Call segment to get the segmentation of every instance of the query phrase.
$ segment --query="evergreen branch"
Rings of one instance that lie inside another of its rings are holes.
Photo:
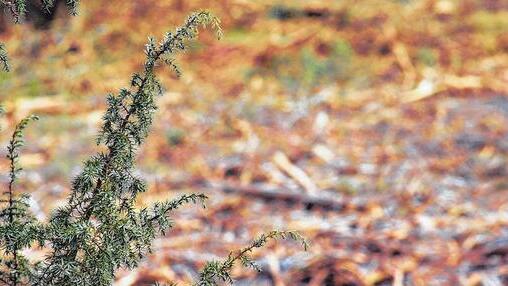
[[[147,217],[142,219],[142,226],[144,227],[155,222],[157,222],[159,226],[166,224],[162,221],[166,221],[169,213],[170,212],[176,209],[184,204],[191,202],[195,204],[200,202],[204,208],[205,206],[204,202],[209,198],[203,194],[192,194],[188,195],[186,194],[176,199],[161,203],[155,203],[152,207],[151,212],[150,210],[151,215]],[[164,220],[160,219],[164,218]],[[164,229],[161,230],[164,231]]]
[[[270,240],[275,239],[283,239],[290,238],[301,243],[305,250],[307,250],[309,246],[306,240],[299,233],[292,231],[272,231],[266,234],[263,234],[256,239],[248,246],[243,248],[236,252],[231,252],[224,261],[214,261],[208,262],[200,273],[199,281],[194,284],[194,286],[218,286],[220,281],[231,285],[234,281],[231,275],[231,272],[236,262],[240,261],[244,267],[248,267],[260,272],[260,269],[249,255],[254,249],[262,247]]]
[[[21,198],[17,198],[14,193],[14,184],[22,169],[18,164],[20,154],[19,150],[24,144],[23,133],[29,122],[38,120],[38,116],[28,116],[20,121],[16,126],[8,146],[8,153],[6,157],[10,160],[10,169],[8,189],[3,193],[8,198],[2,201],[7,202],[6,208],[0,211],[0,231],[1,235],[0,242],[4,249],[4,253],[12,257],[2,261],[2,268],[8,269],[8,274],[3,276],[2,280],[9,282],[5,284],[15,286],[20,284],[23,279],[22,275],[27,274],[28,268],[26,259],[19,253],[22,248],[30,244],[33,239],[37,236],[37,230],[33,223],[33,217],[28,214],[28,205],[26,202],[28,196],[22,194]]]
[[[110,105],[108,111],[104,117],[105,121],[99,138],[98,143],[104,142],[108,147],[109,152],[104,160],[103,175],[98,178],[94,194],[99,191],[102,186],[103,178],[107,178],[108,172],[111,167],[113,161],[118,154],[128,154],[128,159],[132,160],[133,152],[146,136],[151,123],[151,116],[156,107],[153,102],[154,92],[154,85],[158,92],[156,95],[160,95],[162,92],[158,83],[155,79],[154,70],[155,65],[162,55],[185,49],[183,40],[194,38],[197,34],[197,26],[213,22],[213,26],[217,28],[218,35],[221,35],[219,23],[217,19],[208,12],[203,11],[192,15],[188,18],[184,26],[178,28],[175,34],[168,33],[157,49],[155,47],[153,39],[150,39],[145,51],[147,58],[145,62],[145,69],[144,76],[134,75],[132,82],[132,87],[137,87],[137,91],[133,95],[129,92],[125,90],[121,91],[118,97],[109,96],[109,101]],[[125,110],[125,101],[130,97],[131,101],[128,109],[124,117],[120,119],[119,124],[113,121],[118,119],[120,112],[118,109],[119,104]],[[85,219],[89,219],[93,212],[94,205],[92,201],[89,206],[85,214]],[[125,143],[117,141],[122,137],[127,137],[132,140],[127,141],[127,146],[117,143]],[[138,126],[130,120],[133,115],[137,115],[140,124]],[[120,147],[127,147],[127,152]],[[114,125],[120,126],[114,129]]]
[[[163,57],[185,50],[185,41],[196,37],[198,27],[209,24],[217,28],[219,24],[218,20],[208,12],[198,12],[190,16],[185,23],[173,33],[168,33],[158,45],[151,38],[145,48],[146,57],[144,73],[133,75],[129,89],[121,89],[117,95],[108,95],[107,99],[108,107],[103,117],[103,124],[97,142],[107,147],[107,152],[97,154],[85,162],[83,170],[73,181],[71,193],[67,205],[53,213],[47,228],[47,239],[52,248],[52,252],[36,270],[35,285],[66,285],[72,282],[82,285],[109,285],[114,276],[114,270],[121,266],[132,267],[149,251],[153,240],[158,232],[163,232],[172,225],[167,216],[169,212],[184,203],[204,200],[204,195],[188,195],[173,201],[155,204],[150,211],[145,210],[137,211],[134,206],[138,194],[146,190],[146,185],[142,180],[132,176],[136,151],[148,135],[156,108],[155,97],[162,94],[162,88],[155,75],[155,68],[158,62],[164,61]]]
[[[154,71],[155,65],[159,60],[163,54],[171,54],[185,49],[184,39],[194,39],[197,35],[197,27],[201,25],[212,24],[217,30],[218,38],[222,35],[218,19],[205,10],[191,15],[187,20],[184,26],[178,28],[174,34],[168,32],[158,48],[156,47],[153,39],[149,39],[149,43],[146,46],[145,52],[147,56],[145,63],[145,69],[143,77],[135,73],[131,82],[132,87],[137,87],[137,90],[133,93],[126,90],[121,90],[120,95],[116,97],[111,95],[108,98],[109,107],[107,112],[104,117],[104,122],[101,133],[99,136],[98,143],[105,143],[108,147],[109,152],[106,156],[103,171],[104,176],[99,177],[93,192],[96,193],[102,186],[102,178],[106,178],[112,162],[119,153],[128,155],[127,159],[132,160],[133,152],[143,141],[147,135],[152,119],[152,115],[156,108],[154,101],[154,95],[160,95],[162,92],[159,84],[155,78]],[[90,204],[85,216],[88,220],[93,212],[93,204]],[[131,116],[137,116],[139,125],[131,121]],[[126,137],[129,138],[127,144],[117,141]],[[119,107],[126,111],[122,118]],[[125,104],[129,100],[128,109]],[[129,150],[121,150],[126,147]]]
[[[17,124],[13,133],[9,144],[7,148],[8,149],[8,153],[6,157],[10,160],[10,171],[9,175],[10,179],[8,187],[9,207],[11,208],[13,205],[13,186],[22,168],[18,166],[19,156],[19,150],[24,144],[23,133],[27,126],[30,121],[36,121],[39,119],[37,116],[31,115],[21,120],[18,124]],[[12,215],[10,215],[8,220],[12,221]]]

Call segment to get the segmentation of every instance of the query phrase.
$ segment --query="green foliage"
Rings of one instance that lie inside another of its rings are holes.
[[[22,169],[22,168],[18,166],[19,156],[19,149],[24,145],[23,132],[26,128],[29,122],[38,120],[39,118],[36,116],[31,115],[21,120],[17,125],[11,139],[10,143],[8,147],[8,152],[7,157],[10,161],[10,182],[9,189],[11,188],[17,178],[19,173]]]
[[[4,254],[0,261],[0,281],[6,285],[19,285],[27,282],[27,278],[30,274],[30,268],[27,259],[20,254],[21,250],[29,246],[36,240],[40,240],[40,226],[35,219],[29,212],[28,195],[24,194],[19,196],[14,193],[14,185],[22,169],[19,165],[19,149],[24,145],[23,132],[30,121],[39,119],[35,116],[29,116],[19,122],[15,129],[8,147],[8,152],[7,157],[10,161],[10,179],[8,189],[4,192],[0,202],[2,206],[0,210],[0,246],[3,250]]]
[[[150,37],[145,48],[146,57],[143,72],[132,76],[129,87],[120,89],[118,93],[107,95],[107,107],[96,144],[105,146],[105,151],[97,153],[84,162],[81,173],[73,179],[67,203],[53,212],[48,222],[40,223],[30,214],[27,195],[15,196],[13,187],[21,169],[18,165],[19,149],[23,144],[23,131],[29,122],[38,118],[33,116],[25,118],[17,125],[8,148],[8,157],[11,163],[10,181],[8,189],[4,194],[3,207],[0,212],[0,242],[3,252],[0,268],[1,282],[7,285],[39,285],[43,286],[88,285],[92,286],[111,285],[117,268],[134,268],[151,250],[152,243],[156,236],[165,234],[174,224],[170,217],[172,211],[187,203],[203,203],[208,198],[202,194],[187,194],[175,199],[156,203],[141,209],[136,207],[137,196],[147,190],[146,181],[134,175],[136,152],[148,135],[156,108],[156,98],[164,92],[154,72],[158,63],[165,63],[178,74],[179,70],[175,63],[174,55],[187,49],[187,41],[197,37],[199,27],[212,26],[220,38],[222,34],[218,19],[211,14],[203,11],[190,15],[184,24],[173,32],[168,32],[160,42]],[[200,280],[195,285],[215,285],[216,281],[233,282],[230,272],[236,261],[241,261],[245,266],[257,268],[248,254],[255,248],[263,246],[269,239],[290,237],[305,242],[299,235],[293,232],[274,232],[262,236],[236,254],[231,253],[224,262],[210,262],[201,273]],[[22,250],[33,247],[34,241],[47,250],[47,256],[41,261],[32,264],[20,254]],[[69,6],[76,1],[67,1]],[[44,1],[49,5],[54,1]]]
[[[103,119],[103,124],[97,142],[107,147],[107,152],[97,154],[84,162],[83,171],[72,182],[72,192],[65,206],[54,212],[46,228],[47,242],[52,248],[51,254],[36,268],[34,285],[110,285],[116,269],[120,267],[135,267],[150,249],[153,239],[171,227],[172,223],[168,216],[172,210],[185,203],[203,201],[206,197],[202,195],[187,195],[175,200],[155,204],[148,208],[139,210],[134,207],[138,194],[146,190],[146,183],[133,175],[134,163],[136,151],[147,136],[152,123],[156,97],[162,94],[162,88],[154,73],[156,65],[160,62],[168,62],[171,69],[175,69],[172,55],[185,49],[185,40],[196,38],[199,26],[213,25],[220,35],[219,21],[208,12],[200,12],[191,15],[183,26],[166,35],[158,44],[155,39],[150,38],[145,49],[146,58],[144,72],[133,75],[130,87],[122,89],[115,95],[110,94],[107,98],[108,107]]]
[[[308,248],[308,243],[303,237],[296,232],[290,231],[272,231],[266,234],[263,234],[256,239],[249,245],[235,252],[231,252],[225,260],[221,261],[212,261],[206,264],[202,271],[201,271],[199,280],[193,285],[198,286],[214,286],[221,285],[218,283],[223,283],[232,284],[234,281],[231,275],[231,271],[237,262],[240,262],[244,267],[251,268],[257,271],[262,271],[249,254],[253,252],[254,249],[263,247],[269,240],[276,239],[283,239],[290,238],[301,243],[305,250]]]

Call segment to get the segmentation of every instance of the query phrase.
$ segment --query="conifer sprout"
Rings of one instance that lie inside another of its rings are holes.
[[[30,274],[30,266],[27,260],[19,251],[31,246],[34,241],[41,241],[40,234],[40,226],[34,217],[30,214],[28,201],[29,197],[28,194],[16,195],[14,191],[14,185],[22,169],[19,165],[19,149],[24,145],[23,132],[29,122],[39,119],[35,116],[29,116],[19,122],[16,127],[9,144],[7,156],[10,162],[9,184],[7,190],[3,192],[3,196],[0,200],[1,207],[0,212],[0,247],[2,250],[2,255],[0,259],[0,282],[4,285],[12,286],[21,285],[25,285]]]
[[[159,62],[166,62],[175,70],[173,55],[186,49],[185,42],[198,36],[198,27],[210,25],[221,35],[219,20],[207,12],[200,12],[190,15],[184,25],[169,33],[158,43],[150,37],[145,49],[146,57],[143,74],[133,74],[130,88],[121,89],[117,95],[107,95],[107,110],[103,117],[103,124],[96,143],[106,145],[107,151],[93,156],[84,163],[83,170],[73,181],[70,195],[67,204],[54,212],[44,232],[47,245],[51,247],[51,252],[41,264],[37,266],[32,282],[36,285],[110,285],[114,278],[115,270],[121,267],[135,267],[151,248],[152,241],[158,234],[162,234],[174,224],[168,215],[181,204],[203,202],[207,197],[202,194],[188,194],[174,200],[157,203],[143,209],[135,209],[136,196],[146,190],[145,181],[133,175],[136,151],[147,136],[156,109],[155,98],[162,94],[162,88],[154,73],[154,69]]]

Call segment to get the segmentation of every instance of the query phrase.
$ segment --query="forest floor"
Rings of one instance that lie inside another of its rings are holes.
[[[164,237],[157,240],[152,256],[135,271],[119,271],[117,285],[142,285],[154,280],[188,283],[207,260],[219,258],[248,243],[253,237],[273,229],[299,230],[312,244],[306,253],[295,242],[278,242],[255,254],[264,272],[257,273],[240,269],[234,271],[239,285],[508,285],[508,2],[500,0],[330,1],[252,1],[231,0],[155,1],[83,1],[79,17],[66,16],[63,9],[48,30],[36,30],[30,24],[6,27],[0,38],[10,52],[14,72],[0,75],[1,99],[8,112],[2,123],[4,143],[15,121],[32,112],[42,118],[27,131],[27,144],[21,161],[25,171],[20,183],[34,198],[33,210],[44,219],[52,208],[66,201],[71,178],[79,172],[81,161],[97,150],[94,141],[105,105],[105,95],[127,85],[131,73],[142,68],[143,45],[149,35],[160,36],[183,21],[189,12],[205,7],[220,16],[226,36],[219,42],[205,29],[187,53],[177,58],[184,75],[179,80],[166,69],[157,71],[168,90],[160,100],[153,131],[139,155],[139,171],[151,186],[149,192],[141,197],[140,205],[190,192],[203,192],[210,197],[206,210],[198,207],[182,208],[175,215],[176,226]]]

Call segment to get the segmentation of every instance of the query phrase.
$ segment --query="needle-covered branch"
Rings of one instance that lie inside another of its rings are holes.
[[[132,76],[130,87],[122,89],[115,95],[107,95],[107,109],[103,117],[103,124],[96,143],[106,145],[107,151],[93,156],[85,162],[82,172],[73,180],[72,191],[67,204],[54,213],[47,228],[47,241],[53,250],[38,268],[35,285],[110,285],[116,269],[120,267],[133,267],[149,252],[155,236],[166,231],[172,224],[168,216],[171,211],[184,203],[201,201],[205,199],[204,195],[186,195],[174,201],[158,203],[144,210],[138,210],[135,206],[137,195],[146,190],[146,183],[134,175],[136,151],[148,135],[156,108],[156,97],[162,95],[162,87],[155,74],[155,67],[159,63],[186,49],[186,41],[193,39],[197,36],[199,27],[209,25],[215,28],[219,37],[221,33],[218,19],[206,11],[190,15],[184,25],[171,32],[167,33],[159,44],[151,37],[145,48],[146,59],[143,72]]]
[[[153,228],[157,227],[163,234],[166,229],[172,225],[172,223],[168,217],[169,213],[174,210],[187,203],[195,203],[193,204],[201,203],[202,206],[205,207],[205,202],[208,198],[203,194],[187,194],[175,199],[164,202],[156,203],[149,210],[145,209],[140,213],[140,218],[142,226],[145,227],[149,226]]]
[[[40,227],[33,216],[29,213],[29,196],[25,194],[19,195],[15,194],[14,185],[22,169],[19,165],[20,149],[24,144],[23,133],[25,129],[30,121],[38,120],[37,116],[29,116],[20,121],[15,128],[7,149],[7,157],[10,163],[9,182],[6,190],[0,200],[1,207],[0,210],[0,248],[3,253],[0,260],[0,280],[6,285],[21,285],[27,282],[30,274],[30,265],[20,251],[29,246],[36,240],[42,240],[40,236]]]
[[[261,270],[250,255],[255,249],[262,247],[271,240],[290,238],[301,243],[306,251],[308,247],[308,242],[300,234],[294,231],[275,231],[263,234],[256,239],[249,245],[235,252],[231,252],[225,260],[221,261],[212,261],[206,264],[202,271],[200,273],[199,281],[194,284],[194,286],[215,286],[220,285],[220,283],[232,284],[234,281],[231,272],[236,263],[239,262],[245,267],[251,268],[257,271]]]

